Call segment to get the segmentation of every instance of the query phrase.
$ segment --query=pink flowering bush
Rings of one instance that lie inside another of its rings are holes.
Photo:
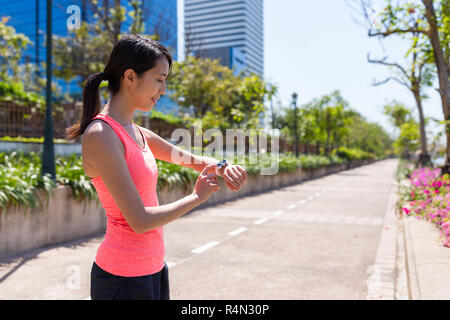
[[[440,229],[444,246],[450,247],[450,178],[448,174],[440,176],[440,169],[435,169],[427,167],[413,171],[410,175],[410,186],[404,194],[403,197],[404,202],[402,206],[402,211],[409,216],[413,215],[420,219],[424,219],[433,223]]]

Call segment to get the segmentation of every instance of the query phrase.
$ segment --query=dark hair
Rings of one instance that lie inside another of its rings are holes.
[[[105,68],[103,72],[91,74],[86,81],[83,90],[83,108],[80,120],[72,126],[66,129],[66,136],[70,141],[83,134],[85,130],[92,120],[100,111],[100,102],[99,86],[102,80],[108,80],[108,89],[113,95],[119,91],[121,80],[125,71],[128,69],[134,70],[138,76],[143,73],[153,68],[158,60],[165,57],[169,63],[169,74],[172,66],[172,58],[168,50],[161,44],[149,38],[135,34],[127,34],[122,36],[112,50]]]

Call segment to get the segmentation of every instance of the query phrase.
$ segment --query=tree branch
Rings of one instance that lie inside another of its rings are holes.
[[[378,86],[386,83],[391,80],[393,80],[406,87],[409,89],[410,89],[410,86],[405,82],[395,77],[388,77],[388,78],[382,81],[378,82],[373,82],[372,85],[374,86]]]
[[[389,30],[382,32],[374,32],[371,30],[368,31],[368,36],[370,37],[374,37],[378,36],[387,37],[393,34],[406,33],[419,33],[427,35],[430,33],[426,30],[419,29],[413,28],[409,28],[411,29],[397,29]]]
[[[405,69],[400,65],[396,63],[390,63],[385,61],[386,59],[386,57],[381,60],[374,60],[370,59],[370,53],[367,54],[367,59],[369,63],[376,63],[388,66],[392,66],[398,68],[403,73],[405,77],[409,78],[409,77]]]

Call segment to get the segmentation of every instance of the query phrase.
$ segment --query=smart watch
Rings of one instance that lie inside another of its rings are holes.
[[[220,168],[227,165],[228,163],[226,159],[225,159],[221,160],[221,161],[217,163],[217,167]]]

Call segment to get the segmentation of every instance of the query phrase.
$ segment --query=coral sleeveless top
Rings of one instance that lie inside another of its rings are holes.
[[[98,194],[100,202],[105,210],[107,218],[107,226],[104,240],[99,247],[95,259],[95,263],[104,270],[115,275],[129,277],[149,275],[159,272],[164,266],[164,257],[165,251],[163,233],[163,227],[159,227],[142,234],[135,233],[126,221],[103,182],[100,176],[90,178]],[[136,142],[117,121],[105,114],[99,114],[92,119],[100,119],[109,124],[123,143],[125,150],[125,157],[129,171],[145,207],[159,206],[156,189],[158,174],[156,161],[141,130],[138,128],[144,142],[144,148],[140,147]]]

